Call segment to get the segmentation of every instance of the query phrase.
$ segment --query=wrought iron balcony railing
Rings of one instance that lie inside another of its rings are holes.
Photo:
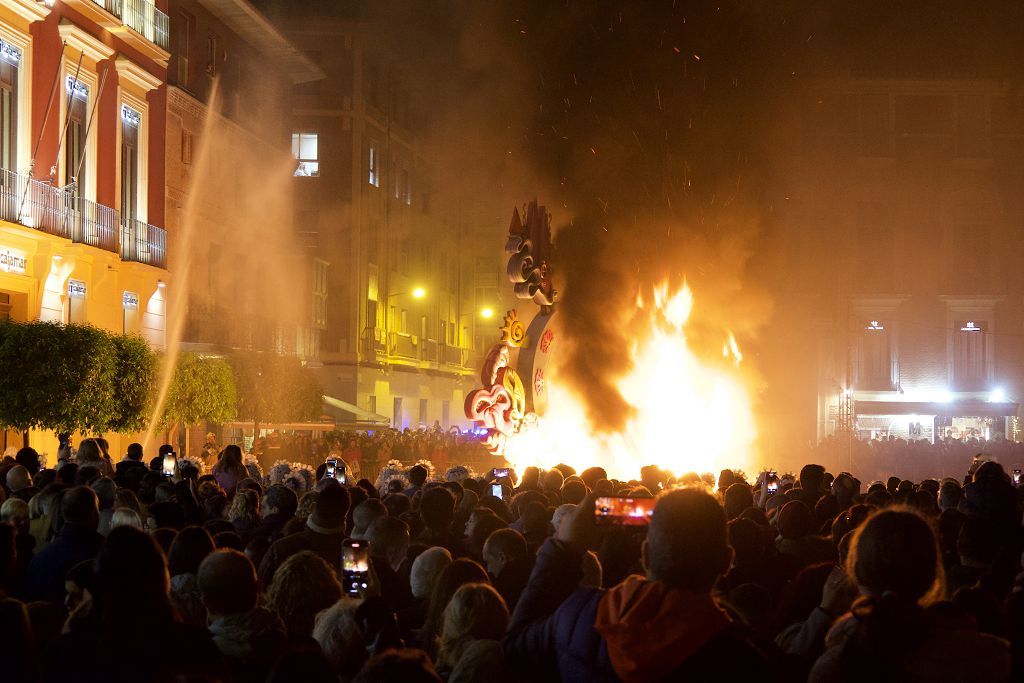
[[[0,169],[0,219],[15,223],[79,243],[120,254],[122,260],[143,263],[166,269],[166,232],[161,228],[132,219],[121,222],[118,210],[81,198],[74,185],[62,188],[31,178],[26,174]]]
[[[160,228],[135,219],[128,219],[121,222],[120,256],[123,260],[137,262],[155,266],[161,268],[166,268],[166,231]]]
[[[92,0],[98,5],[120,19],[128,26],[150,41],[165,50],[169,50],[169,17],[157,8],[153,0]]]

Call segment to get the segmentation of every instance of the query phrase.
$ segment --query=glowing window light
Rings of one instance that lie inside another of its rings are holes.
[[[865,329],[871,331],[884,331],[885,329],[884,324],[876,320],[871,320]]]
[[[960,331],[969,332],[981,332],[983,331],[982,327],[978,325],[973,321],[968,321],[963,325],[961,326]]]

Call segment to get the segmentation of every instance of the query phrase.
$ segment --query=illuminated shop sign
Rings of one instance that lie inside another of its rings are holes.
[[[884,325],[880,321],[872,320],[866,327],[867,330],[874,331],[881,331],[885,329]]]
[[[68,279],[68,296],[75,298],[85,298],[87,294],[87,287],[85,282],[73,279]]]
[[[138,310],[140,301],[138,294],[124,290],[123,297],[123,308],[127,310]]]
[[[982,327],[978,325],[972,321],[967,321],[960,329],[961,331],[968,332],[983,332]]]
[[[6,247],[0,246],[0,271],[19,274],[25,274],[27,265],[27,256],[24,252]]]

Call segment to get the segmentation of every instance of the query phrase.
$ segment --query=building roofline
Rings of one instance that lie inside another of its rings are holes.
[[[326,77],[325,72],[294,45],[258,10],[247,0],[199,0],[199,3],[230,28],[241,38],[277,62],[293,83],[303,83],[322,79]]]

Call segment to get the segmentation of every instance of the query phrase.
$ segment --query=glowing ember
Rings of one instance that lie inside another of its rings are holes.
[[[580,399],[558,382],[557,371],[548,383],[548,408],[538,425],[511,438],[505,456],[519,472],[528,465],[548,466],[560,460],[580,470],[593,465],[603,466],[613,478],[636,479],[642,465],[656,464],[679,475],[688,472],[714,472],[726,467],[751,469],[756,432],[751,399],[738,370],[743,357],[734,336],[729,332],[723,346],[724,363],[699,359],[688,346],[684,328],[693,310],[694,295],[686,284],[671,295],[667,286],[656,288],[651,297],[637,296],[638,320],[643,320],[646,311],[647,330],[642,330],[632,352],[633,366],[616,386],[635,411],[622,432],[602,435],[592,428]],[[645,300],[654,303],[650,309],[644,307]]]

